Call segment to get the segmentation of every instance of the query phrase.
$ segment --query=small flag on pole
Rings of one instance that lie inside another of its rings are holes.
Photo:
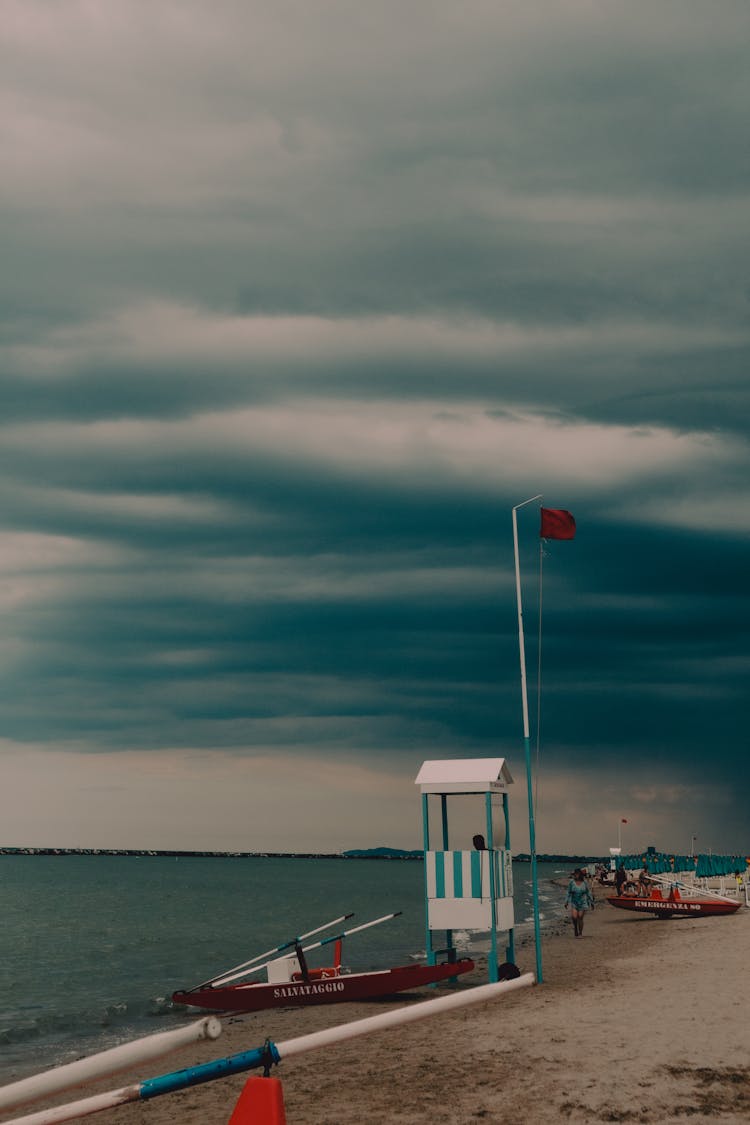
[[[541,520],[540,537],[547,539],[571,540],[575,537],[576,525],[573,515],[567,510],[550,509],[541,507]]]
[[[627,824],[628,822],[628,820],[624,818],[623,817],[621,822],[624,824]]]

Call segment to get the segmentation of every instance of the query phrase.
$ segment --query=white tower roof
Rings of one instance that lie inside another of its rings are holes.
[[[422,793],[432,793],[443,794],[456,793],[503,792],[513,781],[505,758],[495,758],[440,760],[424,761],[415,780]]]

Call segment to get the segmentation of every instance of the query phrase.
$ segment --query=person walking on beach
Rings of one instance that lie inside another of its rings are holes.
[[[594,909],[594,902],[590,889],[581,869],[575,869],[573,877],[569,883],[565,903],[565,909],[569,907],[574,929],[574,936],[581,936],[583,931],[584,916],[587,909]]]
[[[624,864],[620,863],[617,868],[615,875],[616,892],[619,897],[623,892],[623,887],[628,878],[624,868]]]

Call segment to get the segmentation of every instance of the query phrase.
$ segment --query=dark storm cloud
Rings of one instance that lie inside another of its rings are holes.
[[[521,717],[509,507],[537,491],[578,517],[578,539],[546,548],[542,725],[547,768],[583,780],[594,767],[638,807],[634,782],[684,783],[697,810],[701,764],[708,754],[719,800],[734,801],[747,775],[744,706],[748,668],[748,300],[747,5],[724,3],[720,19],[703,4],[444,4],[353,9],[339,3],[234,5],[160,4],[95,13],[85,4],[12,4],[3,71],[4,194],[0,215],[6,269],[0,282],[0,432],[3,638],[2,737],[13,744],[75,747],[90,755],[178,749],[369,763],[502,751],[517,759]],[[521,512],[530,680],[534,681],[538,511]],[[722,815],[742,847],[735,807]]]
[[[711,20],[702,4],[597,11],[586,5],[549,6],[541,18],[518,6],[470,5],[459,18],[444,4],[415,19],[388,5],[375,15],[293,4],[295,37],[273,6],[223,10],[209,17],[199,4],[157,22],[145,46],[141,22],[123,9],[110,28],[71,4],[63,43],[22,20],[6,77],[18,120],[29,127],[23,144],[11,129],[9,253],[15,264],[12,292],[51,293],[43,307],[81,298],[86,308],[128,290],[159,292],[248,311],[296,310],[332,313],[454,307],[527,318],[578,317],[604,309],[685,309],[685,302],[717,311],[744,277],[735,224],[742,219],[748,157],[742,138],[748,82],[741,31],[748,17],[740,5],[724,5],[722,21]],[[137,51],[138,80],[128,60]]]

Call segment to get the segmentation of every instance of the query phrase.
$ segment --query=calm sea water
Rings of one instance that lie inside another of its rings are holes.
[[[423,864],[413,861],[310,859],[63,856],[0,856],[2,907],[0,947],[0,1083],[185,1021],[186,1012],[168,999],[175,989],[196,983],[340,915],[356,912],[348,927],[400,910],[400,917],[352,937],[345,945],[345,962],[357,969],[404,963],[424,952]],[[519,940],[532,926],[529,864],[514,864],[516,933]],[[560,917],[563,892],[550,882],[560,865],[539,864],[540,910],[543,923]],[[478,952],[488,949],[480,937],[471,948]]]

